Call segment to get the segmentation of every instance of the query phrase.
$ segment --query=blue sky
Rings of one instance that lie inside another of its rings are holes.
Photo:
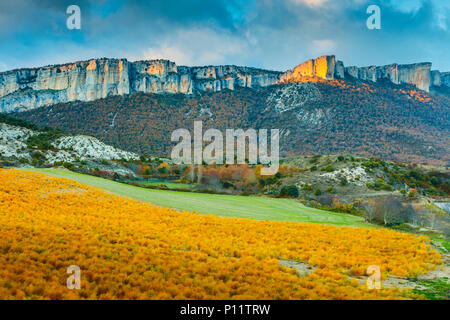
[[[310,58],[326,54],[334,54],[347,65],[367,66],[394,63],[432,62],[435,70],[450,71],[450,1],[446,0],[231,0],[133,0],[39,0],[1,0],[0,5],[0,71],[24,67],[33,67],[101,57],[123,57],[133,60],[165,58],[182,65],[237,64],[284,71]],[[81,30],[67,30],[66,25],[66,8],[73,3],[81,8]],[[381,30],[370,30],[366,28],[367,6],[377,4],[381,9]]]

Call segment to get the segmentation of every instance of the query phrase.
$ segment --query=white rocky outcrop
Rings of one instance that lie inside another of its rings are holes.
[[[25,141],[31,136],[35,134],[35,132],[31,130],[24,128],[12,126],[6,124],[0,123],[0,156],[6,157],[23,158],[29,158],[29,152],[26,150],[27,146],[24,141]]]
[[[294,83],[283,86],[273,91],[267,99],[267,108],[273,108],[276,112],[281,113],[301,107],[312,102],[317,101],[321,99],[322,95],[317,87],[315,83]]]
[[[99,161],[104,160],[136,160],[139,158],[137,154],[121,150],[106,144],[93,137],[81,135],[69,136],[63,136],[52,142],[54,150],[29,150],[26,143],[27,139],[31,136],[39,134],[40,132],[35,131],[2,123],[0,123],[0,156],[7,158],[25,159],[32,160],[32,152],[39,151],[44,156],[45,160],[48,164],[53,164],[56,162],[72,162],[76,160],[95,160]]]
[[[78,135],[76,136],[64,136],[57,139],[52,143],[56,149],[69,150],[80,160],[93,159],[119,160],[123,159],[128,160],[138,160],[138,155],[134,153],[121,150],[106,144],[91,136]]]
[[[366,184],[367,182],[372,180],[365,170],[361,167],[356,167],[354,168],[344,168],[338,171],[329,172],[321,174],[322,177],[325,177],[331,179],[337,179],[340,177],[344,177],[348,180],[350,181],[354,181],[354,184],[362,186]]]

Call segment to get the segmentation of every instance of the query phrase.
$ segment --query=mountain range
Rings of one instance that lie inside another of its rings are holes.
[[[450,163],[448,142],[450,137],[450,73],[431,70],[431,63],[419,63],[407,65],[394,64],[380,67],[347,67],[332,55],[309,60],[285,72],[271,71],[247,67],[225,66],[184,67],[167,60],[155,60],[130,62],[125,59],[95,59],[63,65],[9,71],[0,74],[0,110],[43,127],[50,126],[74,133],[88,134],[116,147],[141,154],[167,156],[174,145],[170,140],[171,131],[180,128],[192,129],[193,121],[202,120],[205,128],[212,127],[222,130],[229,128],[280,129],[280,155],[285,156],[320,154],[351,154],[365,156],[376,156],[391,160],[422,162],[445,165]]]
[[[404,65],[394,64],[383,66],[357,67],[353,66],[345,67],[343,62],[330,55],[308,60],[290,70],[283,72],[231,65],[194,67],[179,66],[168,60],[151,60],[131,62],[125,59],[111,59],[105,58],[37,68],[14,70],[0,73],[0,112],[25,111],[39,107],[63,102],[82,101],[91,101],[114,95],[123,95],[137,92],[150,93],[177,93],[190,94],[209,91],[217,92],[226,89],[233,90],[238,87],[258,88],[285,83],[303,81],[304,77],[316,77],[327,80],[340,79],[356,79],[373,82],[386,80],[396,84],[412,84],[421,90],[428,91],[433,87],[450,86],[450,72],[431,71],[432,64],[428,62]]]

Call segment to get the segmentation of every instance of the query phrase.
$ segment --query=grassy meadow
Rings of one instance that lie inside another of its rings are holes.
[[[47,174],[51,176],[70,179],[80,183],[100,188],[118,195],[125,196],[138,200],[144,201],[163,206],[177,209],[221,216],[266,220],[319,223],[342,226],[367,227],[371,225],[366,223],[363,218],[341,213],[331,212],[307,207],[295,200],[252,196],[239,196],[184,192],[150,189],[142,188],[105,179],[76,173],[62,169],[25,169],[31,171]]]

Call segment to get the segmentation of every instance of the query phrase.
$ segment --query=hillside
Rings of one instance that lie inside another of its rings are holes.
[[[1,116],[0,121],[0,166],[2,166],[2,160],[6,166],[52,166],[63,165],[72,167],[74,162],[88,164],[98,166],[106,163],[110,166],[109,160],[131,160],[138,159],[137,155],[131,152],[123,151],[103,143],[94,137],[82,135],[73,135],[47,127],[43,129],[38,127],[11,117]],[[129,170],[117,167],[114,171],[124,174],[131,174]]]
[[[280,156],[290,156],[320,154],[350,154],[358,156],[374,156],[389,160],[416,162],[425,162],[442,165],[449,165],[450,94],[444,90],[428,93],[406,84],[398,85],[381,81],[376,83],[357,80],[324,80],[317,78],[306,78],[302,82],[290,83],[262,88],[238,88],[216,92],[203,92],[191,95],[177,94],[148,94],[138,93],[122,96],[113,96],[91,102],[73,102],[54,105],[13,114],[17,117],[42,126],[50,126],[64,130],[92,135],[104,142],[125,150],[143,154],[168,156],[174,144],[170,140],[171,131],[180,128],[193,129],[193,120],[203,120],[204,129],[212,127],[222,130],[229,128],[275,128],[280,129]]]

